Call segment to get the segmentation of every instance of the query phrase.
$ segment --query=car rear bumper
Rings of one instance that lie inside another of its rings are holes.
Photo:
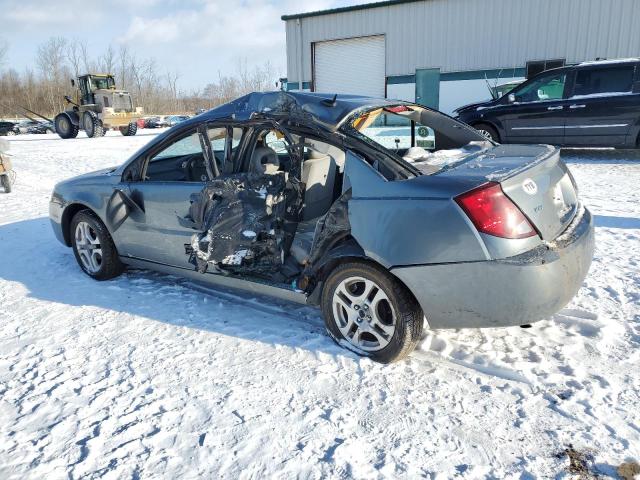
[[[588,272],[593,254],[595,239],[592,214],[584,207],[568,228],[555,241],[520,255],[500,260],[447,264],[398,267],[391,270],[412,292],[420,304],[431,328],[501,327],[528,324],[551,316],[565,306],[577,292]]]

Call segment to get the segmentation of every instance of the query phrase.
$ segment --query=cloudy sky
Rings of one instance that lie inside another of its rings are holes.
[[[280,77],[286,74],[285,32],[281,15],[312,11],[367,2],[362,0],[242,0],[238,1],[204,0],[117,0],[97,1],[75,0],[56,1],[38,0],[0,0],[0,36],[10,45],[4,67],[11,67],[21,70],[34,64],[37,46],[53,35],[86,41],[92,54],[100,55],[110,43],[117,50],[124,43],[140,58],[154,57],[163,69],[180,72],[179,86],[183,89],[199,88],[218,77],[218,73],[233,74],[240,59],[246,59],[249,66],[261,65],[270,60]]]

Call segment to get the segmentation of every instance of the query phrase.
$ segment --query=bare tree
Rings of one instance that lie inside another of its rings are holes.
[[[38,47],[36,59],[36,63],[43,79],[44,87],[47,93],[47,106],[49,112],[54,112],[63,108],[63,98],[66,87],[66,81],[70,78],[70,73],[66,61],[66,54],[67,40],[62,37],[51,37],[48,41]]]
[[[109,45],[104,53],[101,58],[100,64],[100,68],[102,69],[104,73],[113,73],[115,69],[115,53],[112,45]]]
[[[128,84],[127,80],[130,67],[130,57],[128,47],[125,45],[121,45],[119,51],[118,56],[119,78],[121,88],[125,89]]]
[[[97,70],[97,66],[95,61],[91,59],[86,42],[81,42],[79,45],[81,58],[85,73],[88,73],[92,71]]]
[[[2,67],[4,63],[4,59],[8,50],[9,45],[7,41],[1,38],[0,39],[0,67]]]
[[[246,59],[239,60],[234,74],[227,75],[219,74],[217,80],[209,84],[202,90],[182,91],[179,84],[180,72],[161,69],[154,58],[138,57],[129,46],[124,45],[115,50],[112,45],[92,56],[85,41],[78,39],[69,41],[61,37],[53,37],[39,46],[36,54],[34,67],[21,72],[11,69],[0,70],[0,91],[4,100],[0,105],[0,115],[12,115],[21,114],[17,106],[23,106],[47,116],[53,116],[65,107],[63,97],[70,93],[69,79],[73,76],[100,71],[107,73],[115,73],[118,86],[131,92],[136,106],[142,106],[147,113],[159,114],[192,112],[201,108],[211,108],[253,91],[272,90],[276,77],[273,66],[267,62],[261,66],[251,67]],[[0,41],[0,64],[5,57],[7,42]]]
[[[78,40],[74,40],[68,44],[67,49],[67,59],[71,67],[74,78],[79,76],[80,72],[81,64],[83,60],[83,49]]]
[[[179,74],[176,72],[167,72],[166,76],[167,86],[172,102],[172,106],[171,107],[174,111],[178,109],[178,101],[177,103],[178,95],[177,82],[179,78]]]

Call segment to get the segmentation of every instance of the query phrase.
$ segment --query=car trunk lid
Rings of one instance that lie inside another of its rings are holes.
[[[463,177],[467,180],[472,180],[478,185],[488,182],[498,182],[507,196],[513,201],[529,220],[544,240],[553,240],[566,228],[574,217],[578,207],[577,194],[573,179],[565,164],[561,161],[558,149],[544,145],[498,145],[483,150],[468,157],[462,161],[451,165],[437,174],[449,177]]]

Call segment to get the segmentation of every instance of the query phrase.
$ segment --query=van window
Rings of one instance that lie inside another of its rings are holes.
[[[565,73],[555,73],[557,74],[545,75],[534,79],[513,90],[517,101],[526,103],[531,102],[553,100],[558,100],[563,98],[563,94],[566,77]]]
[[[599,69],[584,69],[577,72],[573,96],[578,96],[593,95],[611,93],[622,93],[631,92],[633,82],[634,66],[619,66]]]

